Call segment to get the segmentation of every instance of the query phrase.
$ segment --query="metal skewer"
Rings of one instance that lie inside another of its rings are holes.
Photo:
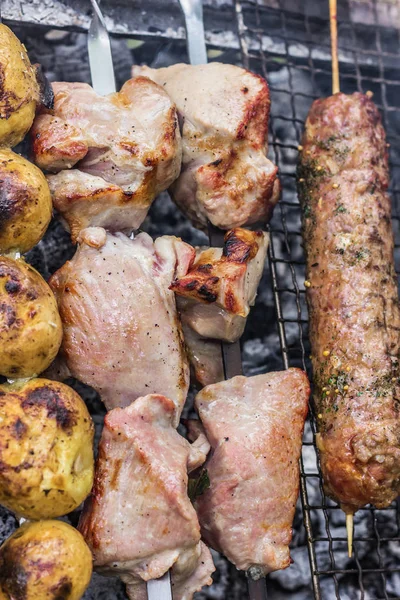
[[[110,40],[105,21],[98,4],[97,0],[90,0],[93,8],[93,16],[90,25],[88,35],[88,46],[89,62],[93,88],[99,95],[106,95],[116,91],[115,79]],[[170,575],[169,570],[164,576],[156,580],[151,580],[147,582],[147,590],[148,600],[172,600],[172,596]]]
[[[187,44],[189,59],[192,65],[207,64],[207,54],[204,30],[202,0],[179,0],[185,19]],[[225,379],[229,379],[235,376],[242,374],[242,368],[240,342],[238,341],[234,343],[221,343],[221,349]],[[264,577],[255,579],[251,577],[250,573],[247,573],[248,579],[249,600],[266,600],[267,596],[266,581]],[[224,242],[224,236],[225,232],[217,228],[208,221],[208,230],[210,245],[214,247],[222,247]]]

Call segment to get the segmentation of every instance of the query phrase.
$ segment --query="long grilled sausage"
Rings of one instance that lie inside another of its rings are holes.
[[[389,178],[387,144],[379,113],[369,96],[358,93],[347,95],[340,93],[313,103],[306,124],[300,155],[298,174],[298,187],[303,216],[303,232],[306,256],[306,285],[310,322],[310,333],[314,379],[314,398],[319,432],[317,438],[326,492],[340,503],[345,512],[352,513],[369,502],[380,508],[387,506],[400,492],[399,346],[400,316],[396,274],[394,267],[390,199],[387,192]]]

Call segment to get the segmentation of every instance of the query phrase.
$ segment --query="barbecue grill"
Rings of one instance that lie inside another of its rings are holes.
[[[331,94],[331,67],[328,2],[308,0],[204,0],[204,18],[210,58],[242,65],[267,78],[271,92],[270,153],[280,172],[282,196],[270,224],[269,270],[263,278],[256,305],[250,314],[242,344],[243,367],[246,375],[283,368],[300,367],[310,371],[307,313],[304,288],[305,270],[300,228],[300,208],[296,193],[295,176],[298,150],[305,119],[313,99]],[[315,422],[312,415],[306,426],[301,463],[301,497],[294,525],[293,556],[295,561],[290,570],[270,575],[267,585],[269,598],[365,600],[400,599],[400,513],[398,501],[384,511],[367,507],[356,513],[352,559],[348,558],[345,516],[336,504],[324,495],[315,442]],[[398,270],[400,263],[400,0],[344,0],[338,2],[339,50],[341,89],[344,93],[371,90],[382,113],[390,147],[395,257]],[[79,34],[62,39],[52,31],[86,32],[91,16],[89,0],[2,0],[2,19],[17,31],[33,58],[41,62],[53,78],[88,80],[86,49]],[[187,59],[184,41],[184,22],[177,2],[157,0],[103,0],[102,7],[109,30],[114,36],[114,56],[118,78],[127,77],[126,37],[135,61],[160,66]],[[167,199],[155,203],[144,229],[155,235],[174,233],[193,243],[205,242],[201,233],[195,232]],[[44,239],[28,257],[46,277],[72,255],[73,250],[61,228],[53,223]],[[199,594],[198,598],[247,598],[245,576],[219,557],[215,586]],[[124,598],[122,588],[118,583],[96,576],[85,598]],[[86,390],[85,394],[96,424],[100,424],[103,412],[99,401]],[[0,533],[6,535],[15,524],[9,513],[2,511]],[[66,65],[55,63],[54,55],[67,57],[75,51],[78,56],[65,59],[70,66],[66,77]],[[73,47],[59,51],[67,42]],[[122,48],[122,59],[115,55]]]

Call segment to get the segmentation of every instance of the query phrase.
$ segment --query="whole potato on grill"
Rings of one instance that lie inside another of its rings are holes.
[[[76,392],[65,384],[44,379],[33,379],[27,382],[0,385],[0,503],[19,515],[29,519],[52,518],[67,514],[80,505],[90,492],[93,482],[94,465],[93,452],[93,440],[94,430],[93,423],[84,402]]]
[[[50,191],[45,177],[37,167],[19,155],[8,149],[0,149],[0,253],[7,253],[14,250],[24,253],[30,250],[39,242],[46,230],[51,218],[52,210],[52,203]]]
[[[33,523],[26,523],[11,536],[5,542],[0,548],[0,599],[5,600],[79,600],[85,592],[92,574],[92,559],[90,551],[80,533],[68,524],[60,521],[40,521]]]
[[[40,86],[37,80],[37,71],[31,64],[25,48],[11,30],[4,25],[0,23],[0,146],[12,147],[18,144],[24,137],[32,125],[35,114],[37,104],[40,98]]]
[[[57,354],[62,338],[62,327],[55,298],[48,285],[36,270],[22,260],[15,260],[5,256],[0,256],[0,374],[12,379],[31,377],[40,373],[48,367]]]

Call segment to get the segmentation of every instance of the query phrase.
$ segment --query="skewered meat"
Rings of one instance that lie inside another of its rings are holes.
[[[269,235],[260,231],[254,232],[238,228],[226,233],[223,248],[209,248],[199,252],[194,263],[186,274],[175,279],[169,288],[186,301],[178,303],[180,311],[185,314],[185,320],[199,336],[233,342],[239,339],[243,332],[250,306],[254,304],[265,261],[269,239]]]
[[[45,177],[39,169],[24,158],[8,149],[0,149],[0,252],[4,254],[12,251],[27,252],[40,241],[46,230],[52,216],[52,205],[50,192]]]
[[[21,380],[11,385],[0,385],[0,503],[21,516],[31,519],[53,518],[69,513],[80,505],[90,492],[93,481],[93,424],[85,404],[76,392],[64,384],[42,379],[33,379],[28,382]]]
[[[189,371],[179,322],[177,317],[174,294],[168,288],[174,278],[185,274],[194,257],[194,249],[174,236],[162,236],[153,243],[149,235],[141,233],[133,241],[123,234],[107,234],[102,228],[88,228],[81,233],[81,243],[73,259],[65,264],[52,278],[50,283],[56,295],[64,328],[62,351],[71,374],[98,391],[108,410],[117,406],[127,406],[135,399],[148,393],[167,393],[176,405],[175,424],[179,423],[179,416],[186,398],[189,382]]]
[[[60,521],[51,520],[23,524],[0,548],[0,599],[5,600],[23,599],[28,600],[44,600],[57,599],[80,600],[89,584],[92,572],[92,562],[90,552],[79,532],[68,524]]]
[[[172,577],[175,587],[174,600],[192,598],[193,592],[211,583],[210,575],[214,569],[209,551],[200,540],[200,529],[196,513],[187,495],[188,476],[186,471],[196,469],[204,460],[209,447],[203,451],[204,437],[201,444],[193,447],[174,430],[175,404],[162,395],[149,395],[138,400],[125,409],[114,409],[106,415],[99,451],[93,493],[84,508],[79,527],[92,551],[96,568],[105,574],[119,575],[126,584],[129,597],[136,600],[143,597],[143,582],[160,577],[172,566]]]
[[[220,381],[224,380],[224,369],[222,355],[221,341],[217,340],[204,338],[194,331],[190,325],[186,321],[186,312],[180,312],[179,306],[179,297],[178,299],[178,310],[180,316],[183,334],[188,357],[190,362],[192,374],[195,380],[202,386],[208,385]]]
[[[299,190],[303,213],[304,236],[307,262],[307,295],[310,317],[310,332],[315,388],[315,399],[319,428],[318,443],[326,490],[350,514],[368,502],[380,507],[387,506],[400,493],[400,423],[398,414],[399,386],[399,338],[400,318],[396,275],[394,270],[390,199],[387,193],[389,176],[385,134],[378,110],[369,97],[356,92],[352,95],[339,94],[314,102],[307,119],[299,168]]]
[[[49,287],[36,270],[22,260],[14,260],[5,256],[0,256],[0,374],[12,379],[31,377],[40,373],[48,367],[55,357],[61,344],[62,332],[61,322],[57,309],[56,301]]]
[[[220,341],[233,342],[238,340],[242,335],[250,308],[254,303],[259,282],[261,278],[265,261],[269,237],[266,233],[250,231],[238,228],[226,233],[223,248],[198,249],[197,257],[187,274],[176,279],[171,286],[177,295],[177,307],[180,314],[188,355],[197,381],[203,386],[223,380],[224,376]]]
[[[54,83],[55,102],[53,114],[41,114],[35,121],[32,132],[35,161],[43,169],[57,173],[48,177],[54,205],[68,224],[74,241],[82,229],[89,226],[103,226],[114,231],[128,231],[139,227],[156,195],[171,185],[179,174],[181,163],[181,143],[175,108],[165,91],[147,78],[139,77],[125,83],[120,92],[103,97],[98,95],[89,85],[81,83]]]
[[[53,99],[52,95],[45,86],[45,81],[38,68],[31,65],[25,48],[9,28],[0,23],[0,70],[1,74],[0,97],[0,147],[13,147],[22,141],[32,124],[37,106],[41,101],[50,107]]]
[[[206,464],[211,486],[195,502],[203,537],[208,544],[223,554],[240,569],[249,570],[251,575],[256,578],[275,570],[288,567],[290,563],[289,546],[291,538],[291,529],[299,487],[299,471],[298,460],[301,452],[302,434],[308,406],[309,384],[305,373],[296,368],[283,372],[271,373],[248,378],[241,376],[206,387],[196,396],[195,405],[213,451]],[[197,437],[199,424],[196,420],[192,426],[192,436]]]
[[[180,176],[170,189],[173,199],[196,225],[206,226],[207,219],[217,227],[228,229],[268,220],[278,199],[280,187],[277,177],[277,167],[266,157],[268,124],[270,101],[268,85],[263,78],[236,66],[219,63],[195,66],[180,64],[161,69],[133,66],[133,75],[145,75],[161,85],[175,102],[180,118],[183,144],[182,171]]]

